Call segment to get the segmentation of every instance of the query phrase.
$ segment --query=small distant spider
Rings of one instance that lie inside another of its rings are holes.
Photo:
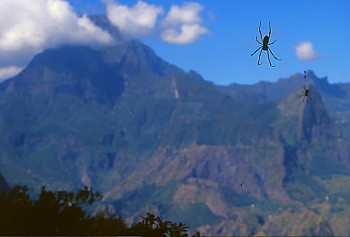
[[[307,89],[304,85],[304,94],[299,96],[299,97],[303,97],[302,102],[304,102],[305,98],[307,103],[308,103],[309,96],[311,100],[312,99],[310,95],[311,90],[311,86],[310,85]]]
[[[271,28],[270,23],[269,21],[269,25],[270,31],[269,29],[269,34],[262,38],[262,35],[260,27],[261,27],[261,23],[260,21],[259,29],[260,37],[262,42],[258,41],[257,36],[256,37],[256,42],[263,46],[261,46],[253,53],[250,55],[252,56],[258,51],[260,50],[258,61],[258,65],[261,65],[260,60],[261,54],[263,50],[267,51],[267,52],[269,63],[271,67],[275,67],[276,66],[271,64],[269,52],[271,52],[271,53],[276,60],[280,61],[283,59],[278,59],[273,53],[269,47],[269,45],[275,44],[276,40],[271,43],[269,43],[269,41],[271,33]]]
[[[266,147],[271,141],[271,139],[267,141],[264,145],[265,146],[259,147],[259,151],[262,152],[264,152]]]

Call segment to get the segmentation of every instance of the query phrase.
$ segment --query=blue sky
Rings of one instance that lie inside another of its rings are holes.
[[[200,73],[207,80],[212,81],[216,84],[228,84],[234,82],[238,83],[251,84],[261,80],[274,81],[281,77],[287,77],[297,72],[302,72],[308,69],[314,70],[319,77],[327,76],[330,82],[350,82],[350,76],[349,72],[350,66],[350,1],[254,1],[250,0],[244,1],[232,1],[226,0],[218,1],[206,0],[196,2],[203,6],[200,16],[203,24],[209,32],[190,44],[169,44],[156,37],[141,37],[142,41],[154,49],[157,54],[166,60],[186,70],[193,69]],[[272,62],[277,67],[271,68],[268,63],[266,52],[261,55],[262,66],[257,66],[258,53],[251,57],[250,54],[254,52],[259,46],[255,41],[260,20],[262,24],[261,30],[264,36],[268,31],[268,22],[271,21],[272,31],[271,40],[277,40],[275,44],[270,47],[277,57],[283,60],[279,62],[271,58]],[[105,5],[98,0],[69,0],[75,9],[81,13],[105,13]],[[295,47],[302,42],[311,42],[318,57],[312,60],[303,61],[297,57]],[[172,1],[148,0],[147,3],[163,7],[166,12],[172,5],[181,5],[186,1]],[[137,1],[117,1],[131,7],[135,5]]]
[[[159,56],[187,71],[192,69],[201,74],[204,78],[217,84],[226,85],[232,83],[252,84],[262,80],[267,81],[275,81],[282,77],[287,77],[295,73],[311,69],[320,77],[327,76],[330,82],[350,82],[349,68],[350,50],[350,1],[343,0],[325,1],[302,0],[290,1],[258,1],[246,0],[242,1],[220,0],[187,1],[177,0],[141,0],[36,0],[34,5],[32,1],[22,0],[12,0],[2,3],[0,10],[0,82],[14,75],[24,68],[33,56],[47,48],[69,43],[82,44],[111,44],[113,40],[110,35],[94,25],[83,14],[106,14],[113,25],[117,26],[126,37],[139,39],[154,50]],[[258,28],[260,20],[262,24],[261,29],[264,36],[269,31],[268,25],[271,21],[272,31],[271,40],[277,40],[275,44],[271,45],[271,49],[281,61],[271,59],[276,68],[269,67],[265,50],[261,57],[262,65],[257,66],[258,54],[250,56],[260,45],[254,39],[259,35]]]

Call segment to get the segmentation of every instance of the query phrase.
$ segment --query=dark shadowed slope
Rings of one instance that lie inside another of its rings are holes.
[[[5,192],[3,191],[8,192],[10,189],[10,187],[9,187],[7,182],[4,177],[0,174],[0,193]]]

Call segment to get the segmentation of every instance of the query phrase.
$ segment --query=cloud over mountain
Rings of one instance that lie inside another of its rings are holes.
[[[93,24],[86,16],[78,17],[67,2],[58,0],[36,0],[34,5],[32,1],[21,0],[3,1],[0,10],[0,50],[8,52],[22,50],[28,47],[41,49],[46,46],[53,46],[62,42],[83,43],[109,43],[112,39],[108,34]]]
[[[121,33],[127,36],[132,38],[136,38],[144,36],[150,35],[155,27],[158,15],[162,13],[163,9],[154,5],[149,4],[143,1],[138,1],[135,6],[131,7],[110,1],[105,1],[107,10],[107,16],[110,21],[113,25],[117,26]]]
[[[37,0],[33,1],[21,0],[1,1],[0,16],[0,80],[3,75],[9,76],[10,72],[15,72],[14,68],[22,67],[30,60],[32,56],[46,48],[68,43],[91,44],[108,44],[113,41],[111,36],[106,32],[94,25],[87,16],[78,16],[73,10],[68,2],[59,0]]]
[[[4,78],[5,79],[10,77],[16,74],[22,70],[22,68],[21,67],[11,66],[7,66],[9,67],[4,67],[0,68],[0,83],[2,78]]]
[[[0,82],[16,74],[26,66],[33,56],[47,48],[54,47],[65,44],[102,45],[114,43],[113,37],[108,32],[94,24],[87,15],[80,16],[75,12],[68,1],[56,0],[36,0],[34,1],[22,0],[1,1],[0,16]],[[202,24],[202,20],[199,14],[203,9],[203,6],[197,3],[191,2],[186,3],[182,6],[172,5],[168,12],[164,15],[164,9],[160,6],[153,5],[141,0],[133,6],[124,5],[112,0],[102,0],[106,7],[106,15],[111,24],[117,27],[120,33],[127,38],[139,38],[151,36],[155,36],[166,42],[174,44],[184,44],[193,42],[208,31]]]

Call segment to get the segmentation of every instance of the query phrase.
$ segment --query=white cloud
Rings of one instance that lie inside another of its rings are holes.
[[[203,6],[197,3],[193,2],[186,3],[181,6],[173,5],[165,17],[161,21],[160,25],[157,24],[157,19],[164,12],[162,7],[149,4],[141,0],[131,7],[119,3],[112,0],[102,0],[106,5],[108,18],[112,24],[116,26],[124,36],[132,38],[138,38],[148,36],[155,32],[160,33],[160,38],[166,42],[176,44],[185,44],[193,42],[204,34],[208,33],[208,31],[202,24],[202,20],[199,14],[203,9]]]
[[[186,3],[181,7],[174,5],[171,8],[164,21],[164,24],[170,25],[185,24],[193,24],[200,23],[201,19],[198,15],[198,14],[203,8],[200,4],[192,2],[190,3]]]
[[[10,66],[8,67],[0,68],[0,82],[1,82],[15,75],[20,72],[23,68],[14,66]]]
[[[0,50],[9,52],[13,51],[17,51],[29,48],[43,49],[44,47],[57,45],[63,43],[83,43],[87,44],[94,43],[110,43],[112,40],[111,36],[93,24],[86,16],[78,17],[73,11],[68,2],[59,0],[35,0],[31,1],[25,0],[9,0],[1,2],[0,15]]]
[[[203,10],[203,6],[197,3],[189,2],[180,7],[180,6],[173,5],[164,20],[162,21],[161,26],[162,29],[161,38],[165,41],[169,43],[180,44],[185,44],[193,42],[203,35],[209,32],[202,24],[202,20],[198,14]]]
[[[319,54],[315,51],[313,46],[311,42],[310,41],[306,41],[298,44],[295,48],[296,54],[299,59],[303,61],[308,61],[313,60],[319,58]]]
[[[180,29],[169,28],[164,30],[162,33],[162,39],[167,42],[169,43],[180,44],[185,44],[193,42],[197,39],[203,34],[207,33],[207,29],[198,24],[194,24],[190,25],[184,24],[185,25],[181,25]]]
[[[113,42],[112,37],[106,32],[96,26],[85,16],[79,17],[73,10],[68,2],[60,0],[1,0],[0,15],[0,74],[5,75],[15,68],[24,67],[33,56],[48,47],[54,47],[61,44],[79,43],[80,44],[108,44]]]
[[[107,8],[107,16],[111,23],[118,27],[121,33],[128,37],[135,38],[146,36],[152,33],[152,32],[156,26],[157,18],[163,11],[161,7],[154,6],[143,1],[138,1],[135,6],[131,7],[110,1],[105,1]]]

